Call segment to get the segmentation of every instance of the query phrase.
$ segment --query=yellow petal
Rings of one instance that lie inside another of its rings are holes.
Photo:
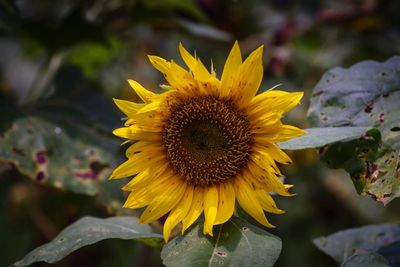
[[[131,117],[135,115],[137,111],[143,107],[145,105],[136,103],[130,101],[122,100],[113,98],[113,101],[122,112],[129,117]]]
[[[253,107],[253,108],[258,106],[259,105],[263,102],[269,102],[273,103],[275,100],[280,98],[283,99],[289,95],[290,93],[285,91],[277,90],[266,90],[266,91],[257,95],[252,99],[250,104],[249,105]]]
[[[136,190],[135,192],[131,192],[125,202],[123,206],[123,208],[133,208],[133,209],[145,207],[145,206],[149,205],[149,204],[154,197],[152,193],[146,192],[145,188],[140,190]]]
[[[125,156],[128,158],[129,158],[135,154],[142,152],[145,148],[151,145],[151,144],[152,143],[143,141],[139,141],[137,142],[136,142],[130,146],[129,146],[125,152]]]
[[[189,211],[185,218],[183,219],[182,224],[182,234],[183,234],[185,230],[191,226],[197,219],[199,217],[203,210],[204,192],[203,188],[201,187],[195,187],[194,190],[192,203]]]
[[[149,174],[149,169],[145,169],[139,173],[133,178],[132,178],[128,184],[123,187],[133,189],[139,182],[139,184],[144,180],[149,180],[147,179],[151,178]]]
[[[162,131],[164,124],[164,119],[161,114],[161,113],[157,112],[160,110],[154,111],[150,111],[148,110],[144,112],[141,112],[141,110],[139,110],[132,119],[134,125],[135,124],[139,125],[144,129],[154,129],[152,130],[147,130],[149,131],[153,131],[157,129],[156,131]],[[153,102],[150,104],[145,106],[152,106]],[[162,103],[160,106],[163,105]]]
[[[285,113],[289,111],[299,104],[300,101],[303,96],[304,92],[298,92],[290,93],[282,91],[274,90],[272,91],[267,91],[256,96],[252,99],[249,105],[248,110],[249,115],[258,114],[256,115],[260,116],[266,112],[276,110]]]
[[[152,124],[151,122],[148,118],[144,116],[142,116],[146,114],[139,114],[135,116],[134,120],[134,124],[130,125],[126,128],[131,132],[131,135],[134,135],[140,133],[152,132],[153,133],[159,133],[163,131],[163,125],[159,123],[158,124],[156,119]]]
[[[229,182],[226,182],[219,185],[219,200],[217,216],[214,223],[215,225],[220,224],[222,224],[229,220],[232,216],[234,211],[235,203],[235,193],[233,185]]]
[[[274,176],[272,176],[272,178],[267,182],[269,182],[269,186],[272,190],[271,191],[276,193],[282,196],[293,196],[296,194],[290,193],[288,190],[293,186],[284,184],[283,183],[278,177]]]
[[[254,178],[261,182],[264,186],[265,189],[269,192],[275,192],[283,196],[293,196],[293,194],[289,192],[288,191],[289,187],[288,189],[283,183],[275,174],[277,171],[271,167],[268,163],[262,166],[260,166],[261,164],[256,163],[251,159],[248,164],[249,168],[248,168]]]
[[[144,113],[157,110],[158,109],[159,109],[162,104],[162,102],[160,101],[153,101],[155,102],[151,102],[151,103],[146,105],[140,109],[139,109],[137,113]]]
[[[145,102],[143,103],[150,103],[153,96],[156,96],[156,94],[144,88],[144,87],[134,80],[128,80],[128,81],[130,85],[134,90],[139,97]]]
[[[278,132],[282,125],[281,120],[280,122],[281,117],[281,113],[272,112],[268,112],[261,116],[253,117],[255,116],[249,116],[250,123],[252,127],[251,132],[254,134],[259,134],[264,137],[266,133],[271,133],[274,135]]]
[[[185,87],[190,82],[192,82],[192,77],[189,73],[189,72],[173,61],[171,61],[170,70],[170,76],[174,79],[176,84],[178,84],[177,88],[181,87]]]
[[[216,186],[211,186],[209,187],[204,189],[205,193],[204,194],[204,208],[205,218],[203,230],[203,234],[208,234],[213,237],[213,227],[217,215],[218,207],[218,190]]]
[[[144,187],[149,186],[150,183],[156,179],[160,179],[161,180],[163,178],[159,178],[160,176],[164,177],[163,175],[166,170],[168,166],[168,163],[165,163],[159,167],[155,169],[147,169],[143,171],[138,174],[127,184],[123,187],[123,190],[127,190],[131,191],[141,187]]]
[[[269,156],[274,160],[277,162],[284,164],[288,164],[292,162],[289,156],[273,143],[268,144],[268,145],[260,147],[259,146],[255,147],[255,151],[256,149],[260,154]]]
[[[301,136],[305,134],[307,134],[307,132],[301,129],[294,126],[288,125],[282,125],[282,126],[279,132],[273,139],[274,142],[282,142],[286,141],[295,137]]]
[[[124,126],[128,127],[136,123],[134,119],[130,118],[129,118],[125,121]]]
[[[166,220],[164,224],[163,233],[165,242],[168,242],[169,237],[172,230],[187,214],[191,205],[193,197],[193,190],[194,192],[193,186],[188,186],[180,202],[171,212]]]
[[[165,78],[172,87],[176,89],[180,89],[183,94],[192,86],[193,88],[193,82],[191,79],[191,75],[185,70],[173,61],[169,62],[162,58],[155,56],[149,56],[150,61],[153,66],[162,73],[163,73]]]
[[[254,51],[253,51],[243,63],[240,68],[239,73],[239,78],[236,83],[236,88],[234,94],[241,105],[246,105],[256,94],[260,86],[262,80],[263,74],[262,56],[263,46],[261,46]]]
[[[183,47],[182,43],[179,44],[179,49],[181,56],[185,63],[189,68],[192,72],[195,78],[201,80],[206,80],[210,79],[210,74],[204,65],[200,60],[195,58]]]
[[[133,126],[125,127],[118,128],[114,130],[113,131],[112,133],[117,136],[124,138],[130,139],[134,139],[135,137],[135,135],[139,130],[137,126],[135,128],[134,124]]]
[[[250,186],[255,190],[261,190],[266,188],[266,184],[267,184],[264,180],[264,178],[260,176],[260,169],[254,162],[250,161],[249,161],[247,165],[247,169],[246,166],[242,171],[241,178],[245,179]]]
[[[185,63],[189,68],[189,69],[193,71],[194,70],[197,63],[196,57],[195,59],[187,50],[186,50],[181,42],[179,44],[179,51],[182,58]]]
[[[111,179],[117,179],[126,177],[134,175],[140,172],[145,170],[148,166],[155,166],[151,164],[155,164],[160,161],[164,160],[164,156],[157,156],[151,155],[147,152],[146,154],[142,152],[134,155],[115,169],[112,174],[110,178]]]
[[[267,170],[271,167],[277,174],[281,175],[280,171],[276,164],[271,155],[264,153],[262,154],[258,151],[257,151],[253,153],[250,158],[250,161],[254,162],[260,169]],[[249,170],[253,171],[252,169]]]
[[[250,186],[246,183],[244,179],[235,179],[234,186],[236,195],[239,203],[242,208],[257,221],[263,225],[269,227],[275,227],[269,223],[265,216],[264,212],[260,204],[258,199],[255,194],[254,190],[252,190]]]
[[[150,62],[153,66],[155,68],[162,73],[165,74],[169,73],[170,69],[170,62],[160,57],[156,56],[149,55],[148,57],[150,61]]]
[[[281,124],[283,123],[279,120],[271,120],[273,124],[269,124],[266,128],[262,123],[262,121],[257,122],[257,126],[252,127],[260,127],[254,132],[253,136],[256,144],[267,145],[271,143],[275,143],[285,141],[295,137],[300,136],[306,133],[305,131],[293,126]]]
[[[165,189],[169,186],[170,182],[176,179],[175,174],[171,172],[166,171],[157,179],[153,179],[146,184],[146,186],[139,188],[128,188],[129,184],[126,185],[121,189],[125,191],[131,191],[123,207],[126,208],[132,208],[134,209],[143,207],[149,205],[154,202],[155,199],[164,193]]]
[[[179,178],[175,178],[177,179],[173,179],[163,186],[164,190],[159,196],[154,199],[152,203],[148,206],[142,214],[139,220],[139,223],[149,223],[161,217],[171,210],[175,208],[175,207],[181,199],[185,191],[186,187],[186,182]]]
[[[168,181],[175,179],[175,173],[166,171],[162,175],[162,176],[157,179],[153,179],[147,183],[146,187],[131,189],[133,188],[128,188],[129,183],[122,188],[124,191],[131,191],[124,205],[124,208],[141,208],[150,204],[162,193],[166,190],[163,190],[168,183]]]
[[[136,125],[132,125],[128,127],[122,127],[114,130],[113,133],[115,135],[124,138],[134,140],[153,141],[157,141],[161,139],[161,135],[159,133],[155,132],[151,132],[145,131],[138,126]]]
[[[236,41],[232,48],[228,57],[225,63],[223,71],[221,78],[221,84],[220,93],[221,97],[223,97],[228,96],[235,85],[235,81],[236,81],[238,75],[239,69],[242,63],[242,58],[238,42]]]
[[[155,142],[142,141],[138,141],[133,144],[126,150],[125,154],[127,158],[131,158],[134,155],[141,152],[146,151],[153,151],[150,153],[158,153],[164,150],[163,149],[160,145],[162,144],[153,143]]]
[[[181,96],[186,95],[191,95],[194,89],[194,83],[192,75],[191,75],[184,69],[173,61],[171,61],[169,73],[165,74],[166,79],[168,82],[173,88],[178,90]],[[174,93],[176,92],[171,92]]]
[[[284,211],[280,209],[278,209],[275,202],[271,196],[268,193],[261,190],[259,190],[255,191],[256,194],[260,203],[261,207],[268,212],[276,214],[280,214],[284,213]]]

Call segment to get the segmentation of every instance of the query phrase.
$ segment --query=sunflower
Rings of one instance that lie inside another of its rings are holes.
[[[265,227],[273,227],[266,218],[265,212],[280,214],[284,212],[276,206],[271,193],[287,196],[293,195],[287,190],[292,186],[283,183],[279,178],[281,173],[276,163],[286,164],[291,162],[290,158],[275,144],[305,134],[303,130],[281,123],[281,116],[300,102],[303,92],[290,93],[276,90],[268,90],[256,96],[263,77],[262,54],[263,46],[253,51],[243,63],[238,43],[236,41],[226,61],[220,80],[214,70],[208,71],[199,58],[192,56],[180,43],[179,51],[189,71],[175,63],[156,56],[149,56],[151,64],[164,75],[168,85],[162,87],[166,90],[160,94],[155,94],[133,80],[127,81],[144,103],[138,103],[122,100],[114,99],[117,106],[127,117],[124,127],[114,130],[113,134],[133,141],[126,152],[128,160],[115,169],[111,177],[116,179],[131,176],[136,176],[122,188],[130,193],[123,207],[136,209],[146,207],[140,218],[140,223],[150,223],[167,214],[163,229],[164,239],[168,241],[170,233],[182,221],[182,233],[204,213],[203,233],[213,236],[213,226],[225,223],[235,213],[236,199],[240,207]]]

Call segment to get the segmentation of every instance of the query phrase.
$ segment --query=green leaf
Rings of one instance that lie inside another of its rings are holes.
[[[277,237],[239,218],[235,217],[222,225],[214,228],[214,237],[204,236],[200,225],[195,226],[192,230],[183,236],[178,236],[165,245],[161,253],[163,263],[167,266],[181,267],[188,266],[260,266],[268,267],[272,266],[278,258],[281,251],[281,240]]]
[[[122,239],[133,239],[145,241],[146,243],[156,245],[160,243],[162,239],[161,235],[153,232],[149,225],[138,225],[138,219],[134,217],[113,217],[102,219],[91,217],[84,217],[67,227],[54,239],[50,242],[39,247],[29,253],[21,260],[13,264],[18,267],[27,266],[33,263],[43,261],[49,263],[55,263],[79,248],[98,242],[102,240],[115,238]]]
[[[378,267],[389,267],[391,266],[384,257],[379,254],[372,252],[364,252],[362,253],[356,254],[352,256],[348,259],[342,264],[341,263],[341,267],[357,267],[361,266]]]
[[[285,142],[279,143],[278,145],[281,149],[290,150],[296,150],[321,147],[332,143],[348,139],[360,138],[364,134],[371,128],[368,127],[328,127],[324,128],[313,128],[305,129],[307,134],[290,140]]]
[[[38,117],[29,116],[17,119],[10,127],[0,138],[0,160],[4,160],[11,163],[16,167],[18,171],[27,176],[38,183],[45,184],[61,189],[89,195],[96,195],[99,191],[99,183],[107,181],[110,174],[111,168],[115,163],[113,156],[106,148],[99,145],[88,144],[85,140],[77,138],[71,138],[69,134],[61,126]]]
[[[350,173],[361,195],[369,195],[373,198],[386,204],[400,195],[400,173],[398,169],[400,159],[400,57],[396,56],[383,63],[368,61],[361,62],[347,69],[335,68],[327,72],[314,89],[309,112],[309,119],[313,126],[322,127],[356,126],[377,128],[381,132],[382,143],[379,149],[366,157],[364,151],[345,159],[342,153],[333,154],[325,159],[341,158],[345,161],[352,161],[356,156],[362,164],[358,171],[350,170],[343,166]]]
[[[16,170],[39,184],[51,186],[57,189],[93,196],[110,212],[118,212],[122,210],[123,195],[120,190],[121,185],[127,181],[125,179],[109,181],[108,178],[113,168],[124,160],[119,150],[120,140],[112,135],[111,131],[119,126],[121,115],[117,113],[117,109],[113,104],[111,99],[107,99],[94,92],[72,72],[67,75],[62,75],[57,79],[56,86],[58,90],[58,94],[27,109],[10,105],[12,101],[6,98],[2,101],[1,110],[11,115],[5,116],[0,121],[0,161],[14,166]],[[94,112],[99,109],[103,112]],[[30,114],[24,114],[27,110]]]
[[[330,168],[343,168],[354,178],[353,183],[360,194],[365,186],[361,179],[358,179],[358,175],[366,168],[366,161],[372,162],[376,159],[376,155],[380,146],[381,140],[381,136],[379,130],[373,128],[360,138],[347,141],[341,141],[333,144],[323,150],[321,159],[327,163]]]
[[[367,250],[372,251],[377,251],[381,248],[395,241],[400,239],[400,226],[396,224],[379,224],[377,225],[372,225],[356,228],[349,229],[337,232],[326,237],[317,238],[313,240],[314,244],[322,251],[340,263],[344,261],[354,254]]]

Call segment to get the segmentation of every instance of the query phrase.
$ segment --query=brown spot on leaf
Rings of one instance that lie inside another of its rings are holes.
[[[366,160],[367,168],[366,179],[371,180],[372,183],[376,181],[377,180],[380,173],[380,169],[378,165],[374,163],[370,163],[367,161]]]
[[[379,120],[381,123],[384,122],[384,117],[385,115],[382,111],[379,115]]]
[[[225,257],[226,255],[226,253],[225,252],[217,251],[216,254],[220,256]]]
[[[36,160],[38,164],[42,165],[46,163],[47,161],[47,152],[45,151],[40,151],[36,153]]]
[[[324,92],[322,91],[318,91],[320,92],[313,93],[313,95],[311,96],[315,97],[320,95]]]
[[[36,181],[41,182],[45,177],[45,173],[42,171],[41,171],[37,173],[36,177]]]
[[[90,180],[94,180],[98,179],[98,174],[92,171],[87,171],[85,172],[75,172],[75,176],[81,179],[85,180],[90,179]]]
[[[98,179],[98,177],[101,171],[106,168],[110,166],[109,165],[102,163],[98,161],[92,161],[89,166],[90,170],[86,171],[79,171],[74,173],[75,176],[81,179],[88,180],[86,179],[94,180]]]
[[[90,169],[94,172],[98,174],[104,169],[110,166],[107,164],[102,163],[98,161],[94,161],[90,163]]]
[[[24,150],[16,147],[14,147],[12,148],[13,152],[16,152],[14,153],[18,154],[22,156],[26,156],[25,152],[23,151]]]
[[[365,106],[364,110],[366,113],[370,113],[372,111],[373,107],[373,102],[369,102],[368,104],[367,102],[366,108]]]
[[[366,194],[370,196],[370,197],[376,201],[377,201],[377,196],[376,195],[372,193],[367,191]]]

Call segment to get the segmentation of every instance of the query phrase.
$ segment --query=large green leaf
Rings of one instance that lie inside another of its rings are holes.
[[[398,169],[399,165],[400,147],[400,57],[396,56],[383,63],[371,61],[361,62],[347,69],[335,68],[327,72],[314,89],[309,112],[309,118],[314,127],[324,127],[354,126],[375,127],[381,131],[382,143],[378,151],[366,158],[363,150],[356,156],[363,163],[358,172],[351,173],[353,181],[357,184],[357,188],[362,195],[370,195],[375,199],[386,204],[400,195],[400,173]],[[336,153],[332,153],[327,159],[339,158],[351,161],[354,155],[345,155],[339,149]],[[346,166],[341,166],[347,170]]]
[[[132,239],[141,240],[151,245],[159,245],[162,239],[161,235],[153,232],[149,225],[138,225],[138,219],[134,217],[114,217],[102,219],[91,217],[84,217],[69,226],[59,233],[57,237],[50,242],[39,247],[29,253],[21,260],[13,264],[18,267],[27,266],[33,263],[42,261],[50,263],[55,263],[79,248],[98,242],[102,240],[115,238],[122,239]]]
[[[213,238],[203,235],[200,224],[191,229],[192,230],[183,236],[178,236],[165,245],[162,251],[161,255],[163,262],[166,266],[180,267],[189,266],[211,266],[261,266],[265,267],[272,266],[278,258],[281,251],[281,240],[277,237],[239,218],[235,217],[221,226],[215,227]]]
[[[308,134],[295,138],[291,139],[288,141],[277,144],[281,149],[290,150],[296,150],[321,147],[329,144],[347,139],[359,138],[367,132],[371,128],[367,127],[328,127],[324,128],[314,128],[304,129]]]
[[[396,224],[380,224],[378,225],[371,225],[358,228],[349,229],[337,232],[326,237],[321,237],[313,240],[314,244],[321,250],[339,263],[345,261],[354,254],[364,251],[377,251],[383,247],[400,239],[400,226]]]
[[[0,138],[0,159],[10,162],[22,173],[37,182],[53,186],[60,189],[90,195],[94,195],[99,193],[99,183],[107,180],[110,174],[111,168],[115,163],[113,156],[103,147],[89,144],[78,138],[71,138],[67,132],[58,125],[37,117],[30,116],[17,119],[10,127]]]
[[[0,138],[0,160],[10,163],[21,173],[38,183],[54,187],[58,189],[89,195],[96,195],[101,202],[108,210],[113,212],[121,210],[123,198],[120,189],[123,180],[108,181],[110,172],[117,164],[123,161],[119,148],[120,141],[111,134],[112,129],[116,128],[120,123],[120,116],[110,99],[106,99],[95,93],[89,88],[72,73],[65,76],[65,70],[57,79],[57,95],[45,101],[38,103],[36,107],[29,109],[29,115],[24,115],[27,109],[13,108],[20,111],[14,118],[7,120],[0,120],[1,133]],[[4,112],[9,112],[14,109],[8,108]],[[78,89],[83,92],[77,94]]]

